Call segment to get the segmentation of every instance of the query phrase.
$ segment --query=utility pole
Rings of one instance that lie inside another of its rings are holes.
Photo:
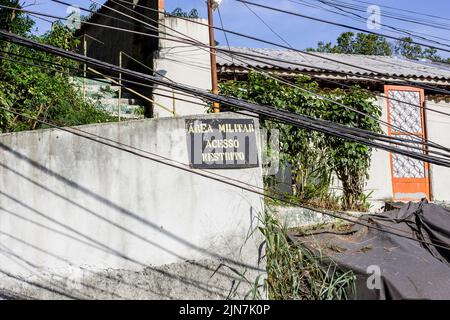
[[[217,67],[216,56],[215,41],[213,23],[213,7],[212,0],[207,0],[208,14],[209,34],[210,54],[211,70],[212,90],[213,94],[218,94],[218,88]],[[213,106],[214,113],[218,113],[220,111],[219,107],[219,103],[215,102],[214,101]]]

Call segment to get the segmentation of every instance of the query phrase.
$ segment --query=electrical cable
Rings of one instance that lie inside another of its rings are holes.
[[[384,125],[388,128],[393,128],[399,131],[415,137],[416,136],[404,129],[372,116],[350,107],[345,107],[348,109],[359,114],[361,114]],[[245,3],[242,3],[269,29],[269,30],[284,42],[290,47],[292,47],[292,45],[274,30],[270,26],[269,24],[265,22],[263,18],[261,17]],[[275,79],[281,82],[299,89],[302,90],[302,88],[288,81],[278,77]],[[315,95],[327,101],[332,100],[317,94]],[[441,145],[435,144],[435,146],[445,148]],[[339,105],[343,106],[342,104],[334,102]],[[275,78],[271,75],[267,75],[270,77]],[[307,92],[315,94],[307,90],[306,90]],[[260,60],[258,62],[265,62]],[[430,140],[424,139],[428,142]],[[446,148],[448,152],[450,149]],[[254,67],[257,69],[259,68]],[[422,138],[419,139],[422,140]]]
[[[16,114],[17,115],[26,116],[24,117],[28,116],[23,114],[18,113],[14,113],[16,112],[10,110],[6,108],[1,108],[4,110],[8,112],[11,112]],[[409,239],[416,241],[419,239],[410,238]],[[397,236],[404,237],[404,236],[396,234]],[[349,220],[351,222],[355,223],[355,221]],[[379,230],[381,231],[388,232],[385,230]],[[60,130],[64,130],[63,128],[59,128]],[[430,245],[436,246],[438,246],[434,244],[432,244]],[[44,121],[45,124],[50,125],[49,123],[45,123]],[[409,237],[406,237],[404,238],[408,238]],[[325,213],[323,214],[327,214],[327,213]],[[341,219],[343,218],[341,217],[340,217]],[[374,227],[370,226],[371,227],[373,228]],[[36,120],[35,118],[34,120]],[[368,225],[367,227],[369,227]],[[448,249],[447,247],[446,249]],[[329,212],[328,214],[329,215]]]
[[[361,15],[347,10],[338,5],[337,3],[325,0],[315,0],[315,1],[332,8],[339,10],[341,12],[337,12],[325,7],[318,5],[314,5],[310,4],[303,0],[287,0],[290,2],[309,7],[316,8],[330,12],[337,15],[349,18],[356,21],[365,23],[367,22],[367,18]],[[433,38],[446,41],[450,41],[450,40],[444,38],[418,32],[419,31],[412,31],[392,26],[385,23],[380,23],[380,27],[386,31],[386,28],[392,30],[389,32],[394,32],[398,34],[404,34],[414,38],[419,38],[425,41],[448,47],[450,47],[450,44],[444,43],[434,40],[428,38]],[[362,12],[362,10],[355,10],[359,12]],[[366,10],[363,12],[366,13]]]
[[[91,0],[91,1],[95,3],[95,1],[93,1]],[[414,135],[414,137],[415,137],[415,136]]]
[[[144,155],[130,148],[125,147],[96,139],[96,135],[84,131],[78,128],[74,127],[67,128],[58,126],[49,122],[25,114],[10,110],[7,108],[0,106],[0,109],[11,113],[17,116],[21,116],[48,126],[77,136],[115,149],[161,164],[175,168],[209,179],[235,187],[273,200],[280,201],[286,204],[298,206],[298,203],[275,197],[242,185],[236,184],[227,180],[211,176],[203,172],[194,170],[186,167],[175,164],[161,158],[157,155],[152,156],[152,157]],[[326,211],[304,205],[301,205],[303,208],[329,216],[336,219],[340,219],[355,224],[403,238],[423,244],[447,250],[450,250],[450,246],[442,245],[400,234],[352,219]]]
[[[450,94],[450,90],[445,90],[425,85],[421,85],[416,82],[403,80],[403,78],[398,76],[380,73],[380,72],[366,68],[316,54],[312,52],[304,51],[298,49],[294,49],[275,43],[237,32],[229,30],[225,30],[226,32],[257,41],[298,52],[315,57],[320,59],[329,61],[374,73],[388,78],[399,79],[399,81],[394,81],[390,80],[390,82],[404,84],[404,83],[413,85],[420,88],[442,93],[446,94]],[[160,38],[158,35],[151,34],[105,25],[81,21],[81,23],[129,33],[141,35],[156,38]],[[64,20],[69,20],[66,18],[58,17],[51,15],[15,8],[0,5],[0,8],[4,8],[51,17]],[[190,42],[182,41],[174,39],[166,38],[164,39],[176,42],[193,44]],[[193,23],[207,26],[207,24],[195,20],[189,19],[188,20]],[[375,77],[370,77],[366,75],[359,75],[360,78],[366,78],[372,80],[377,78]],[[354,76],[354,74],[347,72],[337,72],[339,73]],[[176,18],[183,19],[187,19],[187,18],[177,16]],[[328,71],[336,72],[336,70],[328,69]],[[149,10],[161,11],[155,9],[149,8]],[[217,27],[212,27],[215,29],[222,30]],[[327,70],[326,68],[320,68],[320,70]],[[204,47],[210,47],[210,46],[203,44]]]
[[[152,26],[136,18],[130,16],[108,6],[103,6],[106,8],[125,16],[133,19],[134,20],[147,25]],[[359,113],[364,115],[364,113],[347,106],[343,105],[325,97],[319,95],[321,99],[324,99],[340,105],[355,112]],[[400,131],[411,136],[415,139],[422,141],[424,139],[419,138],[415,135],[412,134],[401,128],[396,128]],[[134,12],[133,10],[116,2],[112,0],[110,1],[130,11]],[[294,85],[296,87],[301,90],[306,91],[317,96],[318,94],[305,89]],[[135,12],[141,16],[150,20],[156,23],[157,21],[139,13]],[[381,121],[384,125],[389,126],[389,124],[385,122],[375,118],[372,119],[379,122]],[[202,44],[189,36],[189,38],[193,41],[198,42],[200,46]],[[165,26],[167,28],[173,31],[180,33],[172,28]],[[439,148],[446,148],[440,145],[435,144]],[[63,1],[56,0],[51,0],[60,3]],[[98,4],[95,0],[89,0],[94,3]],[[366,114],[366,116],[371,116]],[[395,127],[397,126],[392,126]]]
[[[400,148],[396,148],[391,146],[393,142],[386,144],[375,142],[376,138],[372,132],[360,129],[350,128],[323,120],[311,118],[303,115],[293,114],[289,112],[255,104],[237,99],[213,94],[200,89],[194,89],[188,86],[180,84],[176,84],[144,74],[130,70],[125,69],[94,59],[47,45],[1,30],[0,31],[0,36],[12,42],[47,52],[77,61],[89,64],[104,69],[108,69],[115,72],[121,72],[128,75],[142,80],[164,85],[171,88],[187,92],[202,97],[211,101],[229,105],[236,108],[256,113],[273,119],[284,120],[287,124],[291,124],[300,128],[309,129],[358,142],[362,143],[369,146],[400,154],[439,165],[446,166],[450,166],[449,162],[435,157],[408,151]]]
[[[64,131],[68,131],[69,130],[64,130],[63,128],[56,126],[47,122],[43,121],[40,120],[27,115],[18,113],[7,108],[2,108],[4,111],[13,113],[14,114],[29,118],[37,121],[43,123],[52,127],[55,127],[59,129]],[[133,149],[147,153],[149,153],[149,152],[130,146],[127,147],[129,147]],[[314,211],[320,212],[324,214],[328,214],[325,212],[321,211],[317,211],[317,209],[313,208],[311,208],[305,207]],[[110,139],[97,136],[105,140],[108,140],[116,143],[121,144],[121,143],[114,141]],[[353,220],[352,219],[348,219],[349,222],[358,223]],[[83,131],[77,128],[72,128],[70,129],[77,130],[83,132]],[[165,158],[166,160],[170,160],[171,159]],[[263,193],[262,195],[268,196]],[[88,134],[93,135],[95,134],[92,134],[88,133]],[[400,235],[396,234],[396,235],[401,236],[403,235]],[[180,164],[181,164],[181,162],[177,162]],[[252,186],[250,185],[246,184],[248,185],[246,186]],[[243,187],[239,186],[237,186],[241,188]],[[265,189],[261,188],[259,188],[263,190]],[[290,204],[295,204],[291,202]],[[399,229],[399,231],[404,231]],[[414,238],[410,238],[413,240],[414,240]],[[127,146],[123,144],[121,145]],[[225,178],[227,177],[221,176]],[[277,199],[275,200],[279,200],[281,199]],[[344,217],[340,217],[341,219]],[[368,226],[366,227],[370,227],[372,226]],[[436,244],[432,244],[430,245],[434,245]],[[243,181],[238,181],[241,182]]]
[[[387,10],[383,10],[383,15],[384,17],[398,21],[402,21],[420,25],[421,26],[427,26],[438,29],[442,29],[449,30],[450,24],[424,18],[417,18],[402,14],[391,12]],[[366,12],[368,6],[357,5],[342,1],[333,0],[333,3],[338,5],[344,8],[356,11],[362,12]],[[449,18],[437,18],[439,19],[449,21]],[[377,6],[386,8],[388,6],[381,5]],[[405,12],[408,12],[408,10],[401,10]],[[366,3],[372,5],[372,4]]]
[[[329,24],[354,30],[361,32],[380,36],[399,41],[403,41],[400,38],[371,31],[349,25],[331,21],[324,19],[313,17],[296,12],[289,11],[282,9],[245,0],[235,0],[235,1],[262,8],[269,10],[287,14],[323,23]],[[450,49],[443,48],[429,45],[424,43],[415,41],[411,41],[411,43],[438,50],[446,52],[450,52]]]
[[[413,13],[413,14],[425,16],[433,18],[442,19],[440,20],[450,21],[450,18],[442,17],[434,15],[426,14],[428,13],[414,11],[403,8],[401,9],[386,5],[381,5],[379,6],[383,7],[396,10],[398,11],[405,12]],[[372,3],[366,1],[358,0],[353,0],[351,1],[362,3],[371,5]]]
[[[438,146],[441,147],[443,146]],[[409,140],[408,142],[410,142]],[[94,2],[95,2],[95,1],[94,0]],[[414,137],[415,137],[415,136],[414,135]],[[391,138],[392,138],[392,137],[391,136]],[[416,149],[417,149],[417,148],[416,147]]]
[[[305,54],[306,55],[313,56],[319,59],[329,61],[370,72],[373,74],[392,79],[398,79],[399,81],[386,80],[389,82],[396,84],[409,84],[426,90],[438,92],[446,94],[450,94],[450,90],[445,90],[425,85],[421,85],[417,82],[405,80],[403,77],[394,75],[387,74],[374,70],[341,61],[314,53],[315,52],[304,51],[277,43],[248,35],[242,33],[213,26],[214,29],[224,31],[230,34],[237,35],[237,36],[253,40],[263,43]],[[137,4],[135,7],[144,8],[150,11],[162,13],[175,18],[185,20],[199,25],[208,26],[208,24],[192,19],[179,16],[172,16],[163,11]],[[376,79],[381,80],[375,76],[372,76],[340,71],[333,69],[310,67],[315,69],[333,72],[334,73],[352,76],[358,75],[359,78],[372,80]],[[129,4],[129,2],[122,0],[115,0],[125,3]],[[168,40],[172,42],[176,40]],[[308,66],[303,64],[302,66]],[[206,47],[210,47],[205,45],[204,45]]]

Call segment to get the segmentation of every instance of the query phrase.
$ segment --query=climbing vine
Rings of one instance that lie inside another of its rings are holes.
[[[291,188],[294,195],[301,200],[309,202],[325,201],[331,197],[332,180],[335,175],[341,183],[343,196],[340,205],[345,209],[364,209],[365,202],[364,187],[365,182],[368,177],[372,149],[364,145],[313,131],[299,128],[262,118],[261,124],[268,129],[278,129],[280,133],[280,153],[282,161],[292,166],[292,179]],[[300,76],[295,80],[297,87],[286,85],[276,80],[257,73],[250,73],[247,81],[230,81],[220,84],[221,93],[279,109],[310,116],[333,122],[377,132],[381,131],[379,123],[375,120],[381,116],[381,110],[374,102],[373,96],[368,92],[357,87],[350,90],[334,89],[321,89],[318,83],[305,76]],[[341,103],[340,105],[319,98],[314,94],[306,92],[298,87],[303,88]],[[349,106],[372,117],[364,116],[341,105]],[[268,178],[265,184],[270,188],[274,188],[273,179]]]

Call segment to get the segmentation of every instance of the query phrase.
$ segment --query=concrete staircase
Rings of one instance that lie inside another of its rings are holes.
[[[119,86],[111,85],[99,80],[104,80],[99,78],[97,79],[84,79],[84,87],[86,99],[87,99],[101,109],[104,110],[113,115],[119,116],[119,103],[118,99],[119,91]],[[123,88],[120,101],[120,114],[121,118],[138,119],[143,118],[143,111],[144,105],[141,99],[134,97],[130,92]],[[83,90],[83,78],[73,78],[74,83],[82,93]]]

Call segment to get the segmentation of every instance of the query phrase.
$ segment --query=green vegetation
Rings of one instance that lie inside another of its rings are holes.
[[[80,89],[75,86],[68,72],[79,67],[77,63],[51,55],[0,40],[0,55],[13,61],[0,59],[0,107],[29,116],[23,117],[0,109],[0,133],[46,128],[38,122],[29,118],[38,118],[58,125],[67,126],[112,121],[116,118],[99,109],[93,104],[83,100]],[[68,50],[73,50],[78,44],[78,40],[74,38],[72,32],[60,23],[54,23],[51,31],[41,36],[34,36],[31,32],[35,23],[27,16],[20,12],[13,12],[9,10],[2,10],[0,14],[0,28],[7,30],[32,39]],[[1,4],[9,6],[18,6],[18,2],[14,0],[0,0]],[[60,65],[59,66],[51,65],[43,61]],[[24,56],[25,58],[16,55]]]
[[[266,283],[269,299],[282,300],[291,300],[295,299],[308,300],[331,300],[348,299],[355,289],[354,285],[355,279],[354,274],[350,271],[345,272],[339,269],[333,261],[321,257],[302,246],[298,246],[288,241],[288,233],[285,227],[281,226],[279,222],[269,214],[267,214],[260,229],[265,237],[265,257],[267,273],[267,279]]]
[[[265,213],[257,216],[257,226],[249,231],[245,243],[253,237],[256,232],[260,232],[265,237],[259,248],[258,266],[265,267],[266,273],[255,274],[246,269],[239,268],[223,263],[218,266],[212,275],[211,279],[220,269],[225,269],[236,276],[238,280],[234,282],[227,298],[233,298],[238,296],[242,284],[249,285],[250,289],[245,292],[244,299],[258,300],[266,297],[272,300],[343,300],[350,299],[355,296],[356,290],[355,283],[356,277],[352,271],[342,269],[330,258],[322,255],[321,251],[315,248],[320,247],[318,242],[308,243],[313,246],[309,249],[305,246],[294,242],[289,239],[289,234],[301,235],[308,235],[313,231],[325,227],[329,230],[341,232],[350,230],[351,226],[339,220],[333,223],[304,228],[299,228],[288,230],[286,226],[281,224],[278,219],[273,216],[270,209],[266,209]],[[334,249],[326,247],[330,250]]]
[[[392,48],[390,43],[383,37],[371,34],[357,33],[356,35],[352,32],[344,32],[338,37],[335,46],[330,42],[326,43],[322,41],[318,42],[317,48],[309,48],[306,50],[311,51],[333,53],[351,54],[378,55],[387,56],[392,54]]]
[[[375,55],[384,56],[389,56],[395,54],[411,59],[426,59],[437,62],[450,62],[450,58],[445,59],[439,56],[436,49],[428,48],[422,48],[422,46],[412,43],[413,39],[410,37],[404,37],[400,40],[393,43],[387,40],[385,37],[372,34],[345,32],[336,39],[336,44],[332,44],[332,42],[326,42],[321,41],[317,43],[317,48],[307,48],[308,51],[349,54]]]
[[[367,208],[367,198],[364,194],[363,189],[365,180],[368,176],[372,149],[364,145],[325,135],[314,131],[301,129],[293,126],[262,119],[261,124],[268,129],[278,129],[280,133],[280,161],[290,163],[292,167],[292,186],[295,199],[300,202],[320,205],[328,202],[328,199],[333,198],[330,189],[333,173],[338,177],[342,184],[343,190],[342,209],[350,209],[363,210]],[[381,110],[373,103],[374,99],[368,92],[355,87],[351,90],[346,91],[341,89],[327,90],[320,89],[318,84],[307,77],[297,77],[296,82],[297,86],[321,95],[369,115],[374,118],[365,116],[336,104],[319,98],[315,95],[257,73],[250,73],[247,81],[229,81],[221,84],[220,89],[222,94],[228,95],[284,110],[354,127],[378,132],[382,131],[376,119],[381,116]],[[272,177],[265,180],[268,190],[276,188]]]

